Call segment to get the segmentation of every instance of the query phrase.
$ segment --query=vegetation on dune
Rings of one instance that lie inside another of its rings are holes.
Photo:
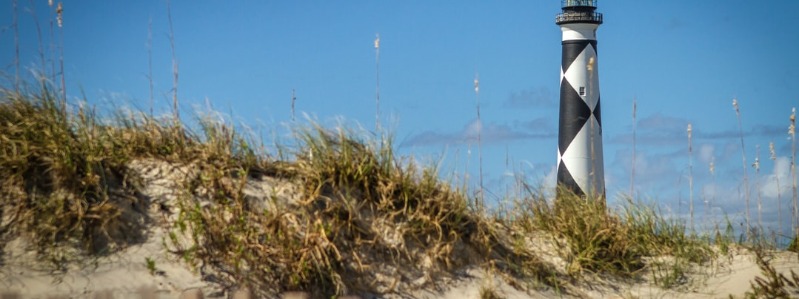
[[[22,94],[4,89],[0,109],[0,137],[3,141],[0,162],[2,185],[3,240],[21,236],[30,237],[38,253],[49,257],[59,268],[82,257],[108,253],[144,239],[148,223],[148,198],[137,195],[137,180],[126,164],[137,158],[153,158],[171,163],[200,164],[198,173],[187,178],[178,202],[179,214],[173,225],[169,246],[192,265],[214,265],[230,283],[247,284],[262,290],[313,289],[325,294],[341,294],[354,290],[370,290],[369,281],[354,278],[388,265],[403,271],[416,271],[428,276],[471,264],[490,265],[510,275],[554,285],[554,272],[530,252],[514,250],[501,240],[501,227],[495,219],[470,208],[465,193],[438,179],[438,169],[419,166],[412,160],[395,158],[389,138],[375,142],[357,138],[357,133],[343,129],[331,131],[316,125],[296,131],[298,144],[291,160],[275,161],[253,149],[252,142],[224,124],[200,120],[199,127],[203,134],[194,134],[183,124],[172,121],[157,121],[144,114],[115,116],[111,121],[102,121],[87,108],[71,114],[45,89],[39,94]],[[261,174],[287,179],[301,186],[301,201],[272,210],[255,209],[242,191],[245,183]],[[412,269],[426,263],[426,269]]]
[[[205,209],[186,201],[180,226],[194,232],[193,244],[184,247],[191,261],[218,263],[232,282],[251,284],[256,289],[279,291],[299,289],[310,290],[324,294],[343,294],[354,291],[375,291],[373,274],[389,269],[391,279],[401,280],[401,276],[414,277],[435,285],[433,278],[470,264],[487,265],[503,269],[503,273],[552,285],[556,283],[554,271],[529,252],[515,251],[502,241],[496,220],[471,210],[464,192],[452,189],[439,179],[437,169],[420,167],[411,160],[399,161],[394,155],[388,138],[379,143],[355,138],[357,133],[343,129],[331,131],[318,126],[297,130],[299,144],[294,160],[274,170],[282,176],[298,183],[302,188],[300,200],[282,209],[260,211],[249,206],[242,193],[242,187],[253,169],[239,168],[233,171],[238,181],[233,188],[214,193],[212,200],[218,204]],[[223,173],[205,176],[212,178],[203,184],[211,188],[231,176]],[[382,291],[395,291],[391,286]]]
[[[758,267],[761,271],[762,277],[756,277],[754,281],[750,283],[752,290],[746,293],[746,298],[796,298],[799,294],[799,275],[790,269],[790,275],[787,276],[778,272],[769,260],[768,254],[763,250],[757,250],[755,256]]]
[[[104,130],[82,111],[77,117],[66,113],[47,90],[37,95],[24,95],[4,90],[0,104],[0,177],[3,225],[2,230],[4,237],[9,233],[22,233],[30,236],[38,249],[57,261],[65,257],[56,249],[71,243],[91,253],[100,253],[115,245],[122,245],[127,242],[122,236],[136,238],[137,225],[142,219],[122,219],[135,216],[128,212],[125,208],[136,203],[127,187],[122,167],[122,157],[115,153],[114,145],[118,142],[109,130]]]
[[[213,272],[225,285],[244,285],[265,295],[294,290],[310,290],[325,296],[359,293],[399,292],[400,282],[413,278],[418,287],[437,283],[437,279],[475,265],[520,287],[553,287],[565,292],[583,276],[599,274],[625,279],[651,276],[661,287],[675,287],[687,283],[693,266],[705,264],[717,257],[709,239],[686,233],[683,223],[665,218],[653,207],[630,199],[616,209],[609,209],[602,200],[580,197],[562,190],[554,201],[526,186],[529,192],[509,211],[490,212],[474,204],[467,191],[441,179],[437,168],[418,164],[414,159],[396,156],[390,137],[373,138],[369,133],[342,128],[328,129],[315,124],[294,129],[296,144],[278,146],[279,158],[269,157],[257,142],[240,134],[229,125],[200,118],[195,132],[175,119],[157,120],[144,113],[116,114],[109,120],[101,119],[89,108],[79,106],[73,114],[43,85],[39,93],[21,93],[5,89],[0,92],[0,237],[4,243],[16,237],[28,238],[36,252],[63,271],[67,263],[109,253],[144,241],[155,222],[150,211],[151,199],[140,194],[141,181],[128,164],[139,158],[195,167],[179,184],[174,216],[167,225],[166,248],[200,271]],[[245,188],[264,177],[278,178],[298,188],[295,201],[273,198],[261,206]],[[559,256],[567,263],[563,269],[544,260],[532,249],[530,236],[543,234],[557,246]],[[716,232],[716,245],[726,248],[734,237]],[[769,291],[769,280],[761,280],[753,289]],[[495,291],[486,287],[481,296],[495,298]],[[155,265],[148,262],[148,269],[155,272]],[[776,276],[774,283],[787,280]]]
[[[549,201],[538,192],[528,188],[531,198],[522,205],[516,223],[525,232],[543,231],[548,232],[562,250],[567,263],[566,270],[568,274],[579,277],[585,273],[595,273],[608,274],[623,278],[636,277],[650,270],[656,283],[665,287],[678,286],[687,276],[690,265],[708,262],[714,255],[708,243],[701,240],[696,236],[687,234],[684,225],[676,220],[668,220],[659,215],[654,208],[642,203],[629,200],[619,208],[618,212],[608,211],[603,199],[581,197],[566,190],[559,190],[560,196],[554,201]],[[669,257],[664,260],[652,260],[661,257]]]
[[[149,203],[143,198],[136,196],[135,180],[129,175],[126,163],[136,158],[153,157],[168,161],[213,160],[223,158],[212,156],[222,153],[209,148],[218,144],[192,134],[181,125],[171,122],[160,123],[144,115],[124,116],[120,114],[105,122],[98,119],[93,110],[82,107],[74,114],[68,112],[59,100],[43,85],[40,93],[20,93],[5,89],[0,90],[0,191],[3,240],[19,234],[30,237],[37,251],[59,264],[82,255],[67,253],[73,248],[90,255],[109,253],[130,243],[143,241],[148,218],[145,212]],[[248,149],[233,147],[233,156],[225,157],[230,164],[250,163],[254,156]]]

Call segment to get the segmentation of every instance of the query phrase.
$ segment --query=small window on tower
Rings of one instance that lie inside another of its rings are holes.
[[[579,95],[581,96],[585,96],[585,87],[579,87]]]

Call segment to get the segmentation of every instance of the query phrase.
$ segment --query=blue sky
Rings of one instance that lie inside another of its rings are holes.
[[[291,123],[291,90],[296,91],[298,119],[304,112],[325,125],[335,125],[338,118],[373,131],[375,124],[376,55],[373,41],[380,34],[380,116],[384,125],[392,128],[400,152],[427,161],[443,160],[443,174],[467,173],[475,189],[478,175],[476,132],[481,129],[485,185],[488,199],[496,201],[512,190],[513,176],[524,175],[528,182],[552,185],[556,160],[561,36],[553,18],[560,10],[560,1],[225,1],[172,1],[171,10],[180,78],[178,90],[184,116],[211,105],[237,123],[259,129],[267,139],[284,136]],[[674,216],[686,214],[689,199],[687,125],[693,125],[693,175],[696,218],[728,214],[733,221],[742,221],[744,199],[741,141],[732,99],[739,99],[747,163],[752,164],[760,145],[760,174],[748,166],[753,222],[756,218],[758,190],[762,199],[766,225],[776,227],[777,177],[780,181],[784,225],[788,225],[791,193],[789,168],[791,147],[787,133],[791,108],[799,105],[799,54],[799,35],[794,31],[799,2],[791,0],[771,1],[767,5],[754,1],[598,1],[605,22],[598,30],[598,45],[607,191],[611,200],[629,191],[632,159],[632,101],[637,98],[635,188],[641,198],[654,201]],[[149,111],[148,26],[152,20],[152,66],[156,112],[167,113],[171,106],[172,68],[166,1],[160,0],[126,1],[64,1],[64,27],[49,33],[53,10],[44,0],[19,0],[20,64],[24,75],[41,68],[40,44],[49,62],[62,39],[68,96],[73,104],[85,96],[87,102],[104,107],[126,105]],[[0,5],[0,72],[15,74],[12,1]],[[479,74],[482,123],[476,120],[476,101],[472,80]],[[777,158],[770,161],[768,143],[775,142]],[[709,174],[709,161],[715,161],[715,175]],[[42,41],[37,37],[36,22],[42,27]],[[705,210],[703,200],[711,202],[713,208]]]

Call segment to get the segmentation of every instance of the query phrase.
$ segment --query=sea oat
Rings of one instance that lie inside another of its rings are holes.
[[[770,159],[772,160],[776,160],[776,156],[775,149],[773,141],[769,143]]]
[[[752,165],[756,172],[755,183],[756,184],[755,188],[757,192],[758,221],[759,228],[762,232],[763,229],[762,216],[762,199],[761,195],[759,175],[760,165],[759,159],[760,145],[756,145],[756,156],[753,164]]]
[[[692,166],[693,168],[692,161],[692,125],[690,122],[687,126],[688,145],[689,161],[689,199],[690,226],[691,230],[694,230],[694,217],[693,194],[693,179]]]
[[[632,160],[631,165],[630,188],[630,196],[634,198],[635,186],[634,188],[635,178],[636,151],[636,128],[637,106],[637,101],[635,97],[633,98],[632,113]]]
[[[781,192],[779,176],[779,172],[775,172],[774,178],[776,182],[777,192],[777,201],[778,223],[777,232],[780,236],[782,233],[781,196]],[[777,158],[774,143],[773,141],[769,143],[770,158],[773,162],[775,170],[776,168],[776,160]]]
[[[179,114],[178,89],[179,75],[179,66],[176,54],[175,45],[175,40],[174,31],[171,13],[171,4],[170,0],[167,0],[167,16],[169,27],[169,38],[172,57],[173,88],[172,89],[173,111],[174,120],[176,124],[179,124],[180,115]]]
[[[63,25],[63,7],[62,2],[59,2],[56,9],[57,19],[57,23],[59,28],[61,28]]]
[[[380,72],[379,64],[380,50],[380,36],[378,32],[374,41],[375,54],[376,52],[375,60],[376,64],[376,96],[375,94],[376,100],[376,115],[375,126],[377,132],[380,128],[380,76],[379,78]]]
[[[710,207],[715,204],[716,189],[715,168],[715,156],[711,156],[711,160],[709,163],[709,173],[710,173],[713,180],[713,192],[710,201],[706,200],[705,201],[706,206],[706,210],[710,210]]]
[[[788,133],[790,136],[792,146],[791,169],[792,182],[793,200],[793,204],[794,240],[799,237],[799,196],[797,193],[797,186],[796,163],[796,141],[795,137],[796,117],[796,108],[792,108],[792,113],[789,118],[790,122]]]
[[[474,87],[476,98],[476,107],[478,127],[477,135],[479,163],[479,169],[480,197],[480,202],[478,206],[480,208],[482,208],[484,204],[483,171],[482,150],[482,125],[480,112],[479,89],[479,74],[476,72],[474,82]]]
[[[291,113],[292,121],[295,121],[295,106],[296,98],[295,89],[292,89],[291,104]]]
[[[18,17],[19,13],[18,4],[16,0],[14,0],[12,3],[14,13],[13,14],[13,19],[12,26],[14,30],[14,46],[15,50],[14,61],[15,70],[14,83],[14,88],[15,92],[19,93],[20,89],[20,45],[19,26]]]
[[[750,236],[750,227],[751,223],[749,203],[750,201],[750,193],[748,177],[746,157],[745,146],[744,142],[741,115],[737,99],[734,98],[732,102],[733,107],[735,111],[738,122],[739,128],[739,134],[741,142],[742,158],[743,177],[744,195],[746,210],[746,226],[745,230],[747,238],[747,240]]]

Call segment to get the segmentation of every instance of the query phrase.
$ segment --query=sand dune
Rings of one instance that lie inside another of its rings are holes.
[[[225,284],[209,264],[192,267],[171,251],[167,241],[171,223],[177,215],[175,201],[179,193],[181,179],[195,173],[197,165],[177,165],[153,159],[139,159],[130,163],[129,168],[141,181],[140,194],[149,204],[148,217],[152,220],[146,228],[146,240],[113,253],[72,263],[63,271],[53,271],[48,261],[34,254],[21,236],[4,244],[0,267],[0,298],[199,298],[232,298],[239,286]],[[511,299],[530,298],[730,298],[744,298],[756,276],[763,276],[753,252],[742,248],[734,248],[708,264],[691,269],[688,276],[680,277],[674,287],[668,289],[660,288],[646,272],[640,274],[638,279],[622,279],[587,273],[579,279],[564,282],[562,289],[539,287],[505,274],[490,271],[478,264],[465,264],[443,276],[413,276],[393,275],[385,269],[375,269],[373,281],[382,285],[372,288],[383,293],[359,294],[353,298],[507,298]],[[265,209],[276,208],[275,205],[289,205],[298,200],[297,187],[287,180],[268,176],[248,180],[244,191],[253,205]],[[559,257],[557,248],[542,235],[528,237],[528,248],[561,273],[566,273],[564,261]],[[796,254],[787,252],[770,252],[771,264],[781,273],[788,275],[790,270],[799,270],[799,260]],[[311,296],[304,293],[282,293],[284,298]],[[238,298],[247,298],[243,292],[238,294]],[[652,266],[644,271],[654,271]]]

